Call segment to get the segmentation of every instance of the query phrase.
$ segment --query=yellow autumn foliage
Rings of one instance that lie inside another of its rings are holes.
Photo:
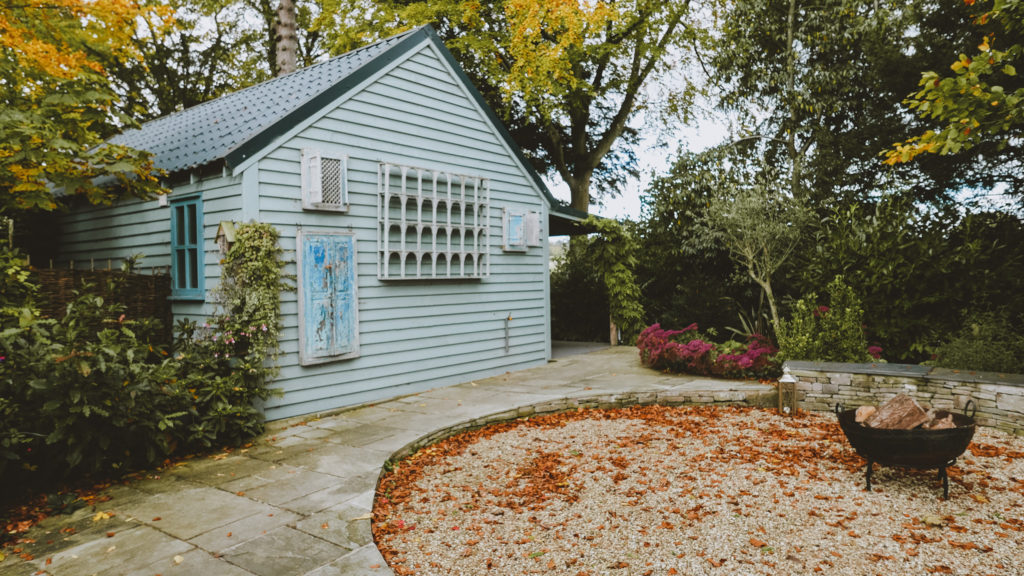
[[[600,50],[608,29],[620,20],[620,7],[608,2],[590,2],[574,0],[554,0],[543,2],[532,0],[510,0],[505,3],[505,13],[509,26],[508,52],[512,57],[512,64],[503,87],[507,96],[515,93],[535,103],[553,94],[561,94],[568,90],[577,90],[584,81],[574,67],[580,62],[582,54],[589,50]]]

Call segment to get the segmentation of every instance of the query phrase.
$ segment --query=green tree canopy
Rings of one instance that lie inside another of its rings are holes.
[[[616,194],[626,179],[635,175],[636,114],[659,104],[646,93],[652,81],[664,75],[687,43],[700,35],[689,1],[632,0],[628,2],[552,3],[539,0],[496,0],[489,2],[381,0],[368,7],[357,0],[326,0],[318,23],[334,53],[345,51],[373,39],[417,25],[432,23],[490,105],[496,110],[540,173],[556,174],[570,187],[572,207],[585,211],[600,194]],[[673,95],[685,99],[691,87],[682,85]]]
[[[171,16],[165,11],[141,7],[135,3],[114,1],[48,0],[44,2],[4,3],[0,8],[0,157],[0,211],[52,210],[58,205],[54,190],[62,190],[69,195],[82,195],[93,203],[110,202],[116,195],[113,188],[96,184],[99,179],[117,179],[120,189],[143,195],[161,190],[149,154],[104,143],[105,139],[133,121],[130,117],[116,111],[117,96],[109,82],[108,65],[140,58],[130,39],[137,18],[147,18],[161,26]]]
[[[950,56],[977,42],[969,34],[971,9],[955,3],[934,3],[923,0],[892,2],[829,0],[811,3],[801,0],[761,0],[726,4],[719,31],[719,46],[707,62],[723,108],[738,119],[740,143],[759,140],[765,149],[751,148],[748,153],[789,158],[791,188],[812,198],[817,206],[832,203],[869,203],[878,190],[895,184],[923,202],[944,202],[957,199],[964,189],[989,189],[1000,182],[1024,190],[1021,142],[1000,150],[986,145],[942,159],[924,159],[916,164],[885,167],[879,154],[895,141],[920,133],[926,124],[907,112],[901,101],[914,89],[920,70],[948,65]]]
[[[113,85],[120,98],[119,109],[141,122],[185,109],[228,93],[269,79],[279,73],[276,50],[277,7],[269,0],[156,0],[164,11],[174,11],[174,22],[153,21],[153,15],[144,15],[133,30],[131,44],[142,57],[113,63],[108,68]],[[315,0],[294,3],[297,39],[296,65],[307,66],[324,54],[317,31],[310,30],[312,18],[320,10]]]
[[[886,163],[893,164],[907,162],[924,153],[953,154],[986,142],[995,142],[999,150],[1015,145],[1018,149],[1024,132],[1024,81],[1018,73],[1017,66],[1024,64],[1024,0],[994,0],[990,3],[986,1],[964,0],[965,5],[974,9],[989,8],[974,18],[974,32],[979,38],[976,49],[963,51],[949,67],[951,73],[942,74],[930,70],[921,75],[918,91],[910,96],[906,103],[921,116],[938,126],[898,144],[887,152]]]

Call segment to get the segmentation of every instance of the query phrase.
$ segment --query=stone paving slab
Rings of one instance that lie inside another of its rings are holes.
[[[6,550],[7,560],[0,562],[0,576],[48,575],[53,576],[119,575],[330,576],[393,575],[372,541],[369,518],[378,476],[387,460],[462,430],[516,418],[574,409],[651,403],[764,402],[773,389],[763,384],[667,375],[642,367],[634,348],[618,347],[566,358],[541,366],[313,418],[270,423],[267,433],[246,448],[187,460],[146,474],[131,483],[107,489],[110,500],[68,516],[49,518],[26,535],[36,542],[22,546],[35,558],[27,562]]]
[[[258,576],[296,576],[305,574],[344,555],[347,550],[329,542],[289,527],[281,527],[253,540],[248,541],[225,551],[222,558]]]
[[[376,480],[379,474],[379,469],[373,472],[358,476],[342,478],[335,484],[329,487],[287,502],[281,505],[281,507],[302,515],[310,515],[338,504],[353,501],[372,501]]]
[[[139,525],[110,537],[95,539],[55,553],[45,559],[40,559],[46,572],[55,576],[87,576],[98,574],[114,576],[134,573],[156,562],[165,561],[174,562],[174,557],[192,550],[193,546],[158,530],[145,526]]]
[[[219,554],[241,543],[258,538],[282,526],[292,525],[301,519],[301,515],[288,511],[275,511],[277,512],[255,514],[212,529],[189,540],[189,543],[214,554]]]
[[[197,576],[201,575],[220,576],[253,576],[251,573],[209,553],[201,550],[193,550],[180,555],[176,558],[164,558],[141,569],[129,572],[129,576]]]
[[[370,527],[371,507],[366,507],[349,502],[331,508],[310,516],[296,524],[296,528],[313,536],[326,540],[350,551],[372,543],[372,539]]]
[[[357,575],[364,576],[392,576],[393,572],[388,568],[377,547],[371,543],[341,558],[308,574],[307,576],[352,576]]]
[[[114,502],[113,507],[119,515],[132,516],[140,522],[150,525],[169,535],[183,540],[187,540],[215,528],[220,527],[250,516],[273,513],[275,509],[265,504],[211,487],[199,486],[183,489],[179,484],[171,483],[169,491],[140,501],[123,505]]]

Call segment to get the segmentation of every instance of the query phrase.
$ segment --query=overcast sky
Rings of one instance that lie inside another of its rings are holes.
[[[677,131],[678,135],[673,142],[665,146],[657,146],[658,135],[650,134],[639,143],[638,158],[640,177],[629,182],[626,189],[619,197],[606,200],[603,206],[590,208],[591,213],[610,218],[639,220],[641,215],[640,193],[645,190],[651,178],[652,173],[658,175],[666,173],[670,167],[680,145],[692,151],[698,151],[720,143],[726,138],[728,132],[724,122],[710,118],[692,126],[683,126]],[[568,203],[570,196],[568,186],[558,177],[544,179],[556,198]]]

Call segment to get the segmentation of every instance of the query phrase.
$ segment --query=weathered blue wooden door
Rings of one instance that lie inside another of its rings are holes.
[[[351,233],[320,233],[300,232],[299,237],[299,261],[300,271],[299,286],[301,311],[300,326],[300,359],[303,364],[312,364],[358,356],[358,321],[357,316],[355,238]]]

